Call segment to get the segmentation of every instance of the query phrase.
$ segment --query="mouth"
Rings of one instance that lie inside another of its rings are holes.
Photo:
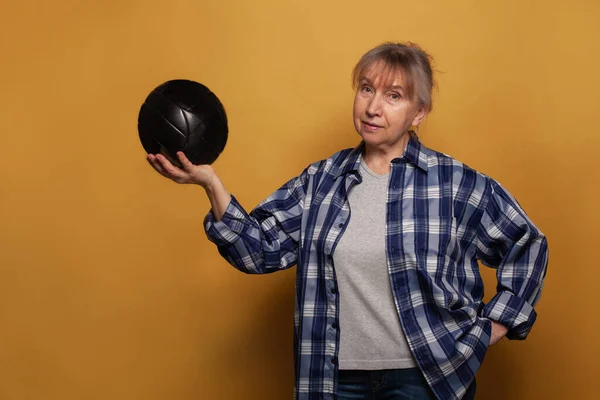
[[[372,123],[362,120],[362,123],[365,128],[366,129],[370,131],[376,131],[382,128],[382,126]]]

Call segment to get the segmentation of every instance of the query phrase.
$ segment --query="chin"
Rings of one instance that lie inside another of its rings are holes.
[[[363,140],[364,141],[369,144],[377,144],[381,143],[383,138],[381,134],[380,133],[364,132],[359,132],[359,135]]]

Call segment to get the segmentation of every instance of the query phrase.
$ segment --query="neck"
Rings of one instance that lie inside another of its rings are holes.
[[[391,169],[391,162],[393,159],[401,157],[404,153],[410,138],[410,133],[407,132],[406,134],[402,136],[400,140],[392,145],[376,145],[365,143],[363,158],[368,167],[374,172],[381,174],[389,173]]]

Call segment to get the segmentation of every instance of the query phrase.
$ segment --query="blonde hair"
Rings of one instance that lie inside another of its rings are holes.
[[[415,100],[429,112],[432,108],[432,91],[435,85],[431,63],[434,59],[417,45],[411,42],[403,43],[398,43],[386,42],[370,50],[362,56],[352,72],[353,87],[357,90],[361,78],[365,75],[367,71],[376,66],[382,68],[380,72],[384,79],[390,84],[398,73],[402,73],[406,80],[406,91],[410,99]]]

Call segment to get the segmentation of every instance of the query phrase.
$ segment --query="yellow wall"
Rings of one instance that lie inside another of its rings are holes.
[[[136,129],[138,107],[152,87],[168,79],[187,78],[204,82],[224,101],[230,118],[230,142],[215,166],[230,190],[249,208],[311,162],[357,143],[351,120],[350,70],[363,52],[385,40],[411,40],[421,44],[436,57],[440,87],[434,110],[420,134],[425,144],[452,155],[506,185],[550,239],[551,262],[536,324],[527,342],[503,342],[490,350],[479,376],[479,399],[593,399],[596,392],[599,358],[597,291],[600,275],[598,265],[598,148],[600,3],[596,1],[372,1],[200,1],[194,0],[2,1],[0,17],[0,111],[2,147],[0,163],[0,400],[58,399],[291,399],[294,270],[261,277],[244,275],[229,267],[206,239],[200,223],[209,206],[200,188],[179,186],[160,177],[146,164]],[[493,271],[487,269],[488,299],[494,291]]]

